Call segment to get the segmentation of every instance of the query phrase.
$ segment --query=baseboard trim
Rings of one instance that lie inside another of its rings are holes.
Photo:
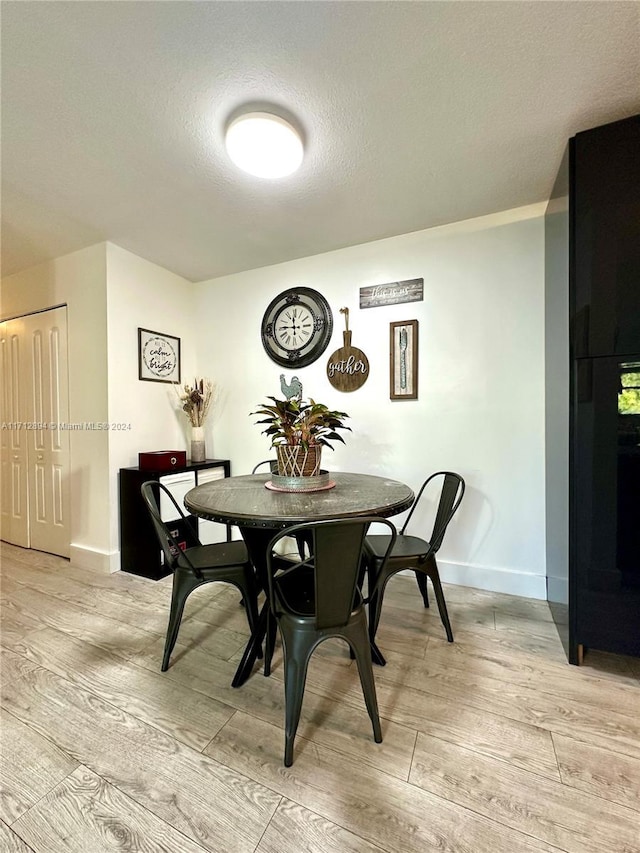
[[[568,605],[568,578],[559,578],[550,576],[548,579],[548,584],[547,588],[548,592],[547,598],[549,602],[551,602],[563,605]]]
[[[450,562],[438,559],[438,564],[440,576],[443,582],[513,595],[521,596],[535,599],[546,600],[546,576],[514,570],[468,564]]]
[[[120,556],[119,551],[113,552],[106,552],[84,546],[70,544],[70,562],[74,566],[106,573],[112,573],[120,570]]]
[[[508,594],[543,600],[547,599],[546,576],[521,571],[438,560],[441,581],[448,583]],[[98,571],[112,573],[120,570],[120,551],[106,552],[72,544],[70,548],[70,560],[73,565]]]

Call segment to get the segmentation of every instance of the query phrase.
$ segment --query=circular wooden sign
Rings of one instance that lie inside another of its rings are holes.
[[[343,392],[350,392],[358,389],[367,381],[369,374],[369,361],[363,351],[351,345],[351,332],[346,330],[343,334],[343,346],[334,352],[329,358],[327,365],[327,376],[332,386]]]

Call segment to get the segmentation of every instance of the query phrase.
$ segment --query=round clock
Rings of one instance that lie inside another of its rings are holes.
[[[327,301],[319,292],[306,287],[297,287],[282,291],[268,306],[263,317],[261,333],[263,345],[270,358],[280,366],[291,367],[304,367],[317,360],[327,347],[333,330],[333,320],[331,310]]]

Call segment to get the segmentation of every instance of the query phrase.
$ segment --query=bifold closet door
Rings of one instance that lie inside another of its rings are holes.
[[[68,557],[70,550],[70,518],[68,376],[66,306],[7,321],[3,336],[3,409],[2,464],[9,474],[8,486],[3,475],[3,521],[2,538],[16,544]]]
[[[26,374],[26,359],[23,320],[13,320],[0,323],[0,374],[2,382],[2,391],[0,397],[0,419],[1,511],[0,536],[4,541],[24,547],[29,547],[29,535],[27,431],[22,426],[27,406],[27,389],[23,379]]]

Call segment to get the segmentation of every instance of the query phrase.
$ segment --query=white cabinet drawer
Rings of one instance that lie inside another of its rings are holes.
[[[160,483],[166,487],[172,494],[181,510],[186,513],[184,506],[184,497],[189,490],[196,486],[195,472],[178,472],[180,473],[170,474],[160,477]],[[164,492],[160,489],[160,513],[163,521],[168,521],[175,520],[177,516],[177,512],[171,501]]]

